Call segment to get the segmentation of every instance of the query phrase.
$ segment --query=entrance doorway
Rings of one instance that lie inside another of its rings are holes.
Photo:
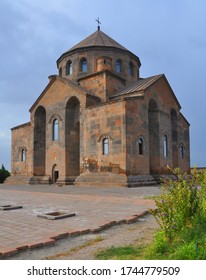
[[[57,169],[57,165],[54,165],[52,169],[52,183],[56,183],[59,177],[59,171]]]
[[[59,171],[54,171],[54,184],[56,182],[59,177]]]

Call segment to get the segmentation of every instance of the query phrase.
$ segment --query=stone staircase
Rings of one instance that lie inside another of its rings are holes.
[[[159,183],[158,179],[150,175],[138,175],[128,176],[121,174],[117,174],[109,172],[86,172],[75,178],[76,177],[67,178],[66,183],[65,181],[57,180],[56,184],[61,185],[72,185],[84,187],[82,186],[108,187],[126,187],[133,188],[131,187],[149,186],[156,185]],[[51,184],[51,180],[49,176],[23,176],[17,175],[8,177],[4,183],[6,185],[22,185]]]
[[[7,177],[4,183],[6,185],[29,185],[30,180],[31,176],[26,176],[16,175],[18,176],[13,176]]]
[[[134,175],[132,176],[128,176],[127,179],[128,177],[127,183],[127,187],[132,188],[132,187],[149,186],[157,185],[158,184],[158,180],[153,177],[154,176],[148,175]]]
[[[127,178],[125,175],[117,174],[106,172],[85,172],[76,178],[74,185],[78,187],[79,186],[83,187],[84,186],[106,187],[125,187],[127,183]]]
[[[129,187],[129,188],[133,187],[148,186],[157,185],[158,183],[156,179],[153,176],[149,175],[144,175],[128,176],[120,174],[116,174],[108,172],[97,172],[99,173],[91,172],[86,172],[77,177],[74,184],[76,186],[82,186],[80,187],[86,186],[107,187]]]
[[[34,176],[30,177],[29,184],[31,185],[44,184],[48,185],[46,184],[51,184],[51,180],[50,176]]]

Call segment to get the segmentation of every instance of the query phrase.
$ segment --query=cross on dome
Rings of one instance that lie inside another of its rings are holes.
[[[100,30],[100,26],[101,22],[99,20],[99,16],[96,20],[98,24],[98,30]]]

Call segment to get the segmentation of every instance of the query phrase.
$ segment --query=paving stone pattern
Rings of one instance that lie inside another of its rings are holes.
[[[22,205],[24,208],[5,211],[0,211],[0,258],[5,258],[10,255],[29,248],[34,248],[53,244],[58,239],[71,235],[77,235],[92,232],[97,232],[109,226],[119,223],[129,223],[136,220],[150,208],[155,206],[153,201],[149,199],[145,199],[145,196],[155,195],[160,192],[160,187],[143,187],[131,189],[125,188],[116,188],[104,189],[91,187],[79,188],[72,186],[59,187],[55,186],[8,186],[0,185],[0,206],[7,205]],[[76,213],[76,216],[58,220],[48,220],[37,217],[37,215],[57,211],[65,211],[71,213]]]

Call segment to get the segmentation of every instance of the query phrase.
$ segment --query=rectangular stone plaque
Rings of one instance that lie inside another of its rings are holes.
[[[0,210],[4,211],[7,210],[11,210],[23,208],[22,206],[18,205],[2,205],[4,206],[0,206]]]
[[[38,214],[37,217],[44,218],[50,220],[54,220],[61,219],[74,216],[77,214],[75,213],[70,213],[63,211],[54,211],[56,212],[52,212],[43,214]]]

